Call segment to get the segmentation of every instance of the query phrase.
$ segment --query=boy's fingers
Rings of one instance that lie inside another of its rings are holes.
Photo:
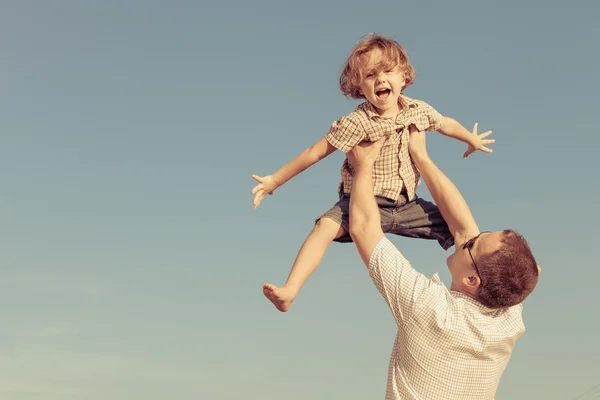
[[[473,133],[476,134],[477,134],[478,123],[477,121],[474,125],[473,129]]]
[[[492,153],[493,151],[493,150],[486,147],[482,147],[482,151],[489,153]]]
[[[495,140],[493,139],[489,139],[491,140],[483,140],[482,143],[485,144],[491,144],[495,143]]]
[[[262,181],[261,177],[258,176],[254,174],[253,173],[252,178],[255,180],[260,183]]]
[[[488,132],[483,133],[480,135],[479,135],[482,139],[492,134],[494,132],[490,131],[486,131]]]

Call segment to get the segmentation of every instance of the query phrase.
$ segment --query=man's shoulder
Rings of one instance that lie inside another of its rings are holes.
[[[437,273],[430,278],[415,270],[410,262],[396,246],[387,238],[383,237],[377,244],[371,253],[369,265],[369,269],[378,268],[383,269],[388,268],[413,270],[416,278],[417,276],[421,285],[427,286],[427,289],[446,300],[449,292]]]
[[[519,335],[524,331],[524,325],[522,317],[522,312],[523,308],[521,304],[506,308],[498,309],[490,309],[478,301],[464,294],[454,291],[450,291],[451,301],[451,312],[457,316],[461,316],[456,320],[464,320],[469,326],[476,327],[489,335],[505,335],[512,336],[516,334]]]
[[[368,269],[370,277],[388,304],[398,324],[409,324],[416,319],[426,318],[443,319],[447,305],[447,289],[436,276],[429,278],[414,269],[411,264],[404,256],[387,238],[382,237],[371,252]]]
[[[388,263],[395,262],[404,261],[408,263],[408,261],[392,242],[388,238],[384,236],[379,241],[374,248],[371,254],[370,258],[369,267],[377,263]]]

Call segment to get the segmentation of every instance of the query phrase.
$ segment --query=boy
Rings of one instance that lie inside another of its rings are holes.
[[[388,137],[374,166],[374,191],[381,214],[381,221],[384,232],[410,237],[437,240],[445,250],[453,245],[453,239],[438,209],[434,204],[416,197],[415,193],[420,179],[420,174],[410,159],[408,150],[409,126],[413,124],[418,131],[435,131],[469,144],[464,158],[477,150],[492,152],[486,145],[495,140],[482,140],[492,132],[474,135],[452,118],[444,117],[425,102],[408,98],[401,92],[414,81],[414,70],[405,51],[396,41],[379,35],[369,35],[355,46],[347,60],[345,67],[340,77],[340,89],[344,95],[357,99],[367,99],[352,112],[333,123],[327,135],[318,141],[272,175],[261,177],[252,175],[258,183],[251,192],[254,196],[254,208],[258,207],[263,198],[292,178],[336,150],[340,150],[346,153],[363,140],[376,141],[382,137]],[[342,181],[338,189],[340,200],[328,211],[317,218],[313,229],[301,247],[284,287],[279,287],[269,284],[263,285],[263,293],[281,312],[287,311],[305,282],[318,266],[331,242],[352,242],[349,233],[349,199],[352,182],[352,170],[346,157],[341,170]]]

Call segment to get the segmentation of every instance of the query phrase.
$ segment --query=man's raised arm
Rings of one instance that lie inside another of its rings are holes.
[[[350,199],[350,222],[349,232],[357,247],[359,253],[364,263],[368,266],[370,257],[373,250],[384,234],[381,228],[380,212],[375,199],[373,187],[373,164],[378,157],[382,146],[385,139],[381,139],[375,143],[367,142],[362,142],[355,146],[348,154],[348,159],[353,169],[353,180]]]
[[[420,173],[443,217],[448,225],[449,229],[455,240],[455,245],[458,247],[467,240],[479,234],[479,230],[467,204],[461,194],[456,187],[433,162],[429,157],[426,150],[425,139],[425,132],[419,132],[411,130],[409,144],[409,149],[413,162],[418,168]],[[477,136],[477,123],[473,129],[473,134]],[[483,141],[484,145],[495,141],[490,139]],[[479,136],[483,140],[489,133],[485,133]]]

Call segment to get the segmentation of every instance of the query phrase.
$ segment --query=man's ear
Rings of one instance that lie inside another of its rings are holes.
[[[481,283],[481,281],[479,277],[475,274],[472,275],[468,276],[467,276],[462,279],[463,286],[471,293],[474,294],[476,293]]]

